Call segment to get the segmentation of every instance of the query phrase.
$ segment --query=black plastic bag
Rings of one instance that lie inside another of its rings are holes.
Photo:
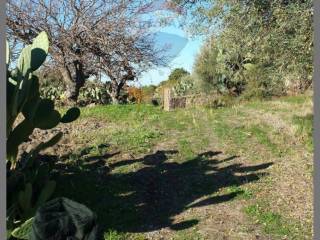
[[[89,209],[83,205],[66,198],[57,198],[48,202],[38,209],[34,218],[29,239],[32,240],[98,240],[98,228],[96,215]]]

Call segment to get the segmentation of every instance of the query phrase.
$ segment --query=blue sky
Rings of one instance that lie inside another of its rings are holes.
[[[188,37],[187,33],[178,27],[173,24],[159,30],[160,33],[157,34],[156,41],[161,46],[169,44],[168,55],[173,56],[170,60],[167,68],[159,67],[152,69],[147,72],[143,73],[139,78],[138,83],[134,84],[139,86],[152,84],[156,85],[162,81],[167,79],[171,71],[175,68],[182,67],[191,73],[196,54],[198,53],[202,44],[203,40],[201,37],[193,38]]]

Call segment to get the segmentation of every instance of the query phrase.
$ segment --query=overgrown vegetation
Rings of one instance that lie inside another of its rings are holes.
[[[174,0],[158,7],[157,1],[111,1],[92,0],[84,1],[50,0],[37,2],[9,0],[7,15],[7,33],[12,38],[7,44],[7,239],[63,239],[68,238],[117,240],[180,239],[312,239],[312,129],[313,125],[312,102],[307,90],[312,89],[312,60],[313,44],[312,21],[313,12],[311,0],[260,0],[244,1],[222,0]],[[152,14],[162,9],[174,11],[184,19],[181,23],[195,35],[202,34],[207,38],[196,58],[191,72],[175,67],[167,79],[156,85],[137,87],[130,85],[140,74],[153,66],[168,66],[164,48],[157,49],[152,31],[159,23]],[[183,108],[163,111],[163,92],[170,87],[172,95]],[[15,64],[16,52],[22,47],[21,53]],[[70,199],[83,203],[91,209],[79,204]],[[97,223],[102,227],[98,232]]]
[[[195,2],[176,0],[177,6],[183,6],[187,15],[192,14],[193,18],[187,18],[187,26],[196,34],[200,33],[206,35],[208,39],[198,56],[195,65],[195,71],[199,76],[204,90],[210,88],[223,94],[243,95],[248,98],[276,96],[303,92],[312,85],[312,69],[313,28],[312,20],[313,12],[311,0],[305,1],[264,1],[260,0],[246,1],[236,1],[220,0],[213,2],[204,0]]]
[[[292,120],[295,125],[297,125],[297,137],[301,139],[307,146],[309,150],[309,151],[313,151],[312,135],[313,131],[313,114],[309,114],[305,116],[297,116],[295,115]]]
[[[224,226],[228,229],[235,229],[232,236],[247,239],[257,234],[272,239],[296,239],[311,238],[311,226],[309,221],[312,217],[311,207],[312,189],[308,180],[312,173],[307,165],[312,163],[312,158],[307,153],[306,146],[300,132],[295,129],[291,119],[297,114],[301,114],[312,107],[308,103],[311,98],[298,96],[270,101],[256,101],[218,109],[206,108],[178,109],[171,112],[163,112],[160,107],[146,105],[96,106],[92,108],[83,108],[79,124],[88,120],[108,123],[90,133],[75,132],[78,141],[90,143],[93,148],[86,152],[79,149],[77,156],[70,157],[66,163],[69,169],[61,180],[65,185],[60,184],[56,196],[64,195],[83,203],[99,214],[98,219],[105,232],[105,239],[149,239],[152,235],[156,240],[164,236],[174,239],[194,239],[206,239],[207,234],[212,237],[223,236]],[[295,206],[296,218],[290,215],[293,210],[282,197],[282,186],[287,189],[285,193]],[[221,225],[216,224],[213,233],[209,229],[215,221],[224,221]],[[297,186],[293,189],[287,188],[287,184]],[[308,200],[300,202],[301,194]],[[291,141],[295,141],[296,147],[292,148]],[[268,201],[269,205],[261,204],[261,201]],[[251,207],[259,203],[259,209]],[[111,145],[101,150],[106,143]],[[311,188],[305,186],[306,181]],[[276,125],[273,119],[278,119]],[[236,222],[238,217],[242,222]],[[68,175],[69,170],[74,174]],[[310,134],[307,138],[311,141]]]

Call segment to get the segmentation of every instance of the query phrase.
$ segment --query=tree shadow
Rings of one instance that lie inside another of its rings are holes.
[[[267,163],[251,166],[244,166],[239,163],[231,163],[238,156],[233,156],[223,159],[215,158],[222,152],[205,152],[198,155],[194,159],[179,163],[171,161],[170,156],[179,153],[175,150],[168,151],[158,151],[138,159],[128,159],[106,165],[106,160],[109,156],[104,157],[98,156],[87,159],[90,164],[85,165],[85,169],[69,168],[58,167],[62,170],[58,180],[56,196],[64,196],[84,204],[97,213],[101,230],[113,229],[122,232],[143,232],[156,230],[166,227],[176,230],[185,229],[197,224],[198,220],[193,219],[174,224],[172,218],[190,208],[200,207],[229,201],[236,197],[241,191],[234,192],[223,195],[216,194],[220,189],[230,186],[240,186],[246,183],[256,181],[267,173],[259,170],[267,169],[273,163]],[[135,167],[138,162],[139,167]]]

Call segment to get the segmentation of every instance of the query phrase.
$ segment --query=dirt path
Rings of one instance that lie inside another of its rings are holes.
[[[66,134],[64,140],[48,152],[61,156],[66,155],[66,173],[61,180],[59,194],[74,199],[87,205],[99,214],[101,226],[106,230],[113,228],[116,232],[130,234],[118,239],[186,240],[223,239],[229,240],[310,239],[312,183],[311,178],[312,161],[311,156],[295,135],[296,130],[290,121],[294,113],[303,116],[309,106],[276,103],[276,107],[279,111],[275,113],[273,108],[243,106],[219,110],[197,109],[176,111],[169,114],[161,112],[151,112],[135,120],[136,114],[128,112],[120,122],[106,121],[92,117],[83,119],[63,130]],[[293,232],[281,218],[293,220],[306,225],[308,237],[304,238],[300,226]],[[99,148],[115,138],[117,142],[106,148],[106,153]],[[254,206],[266,202],[261,211]],[[245,211],[251,206],[251,215]],[[143,144],[139,151],[134,151]],[[81,150],[75,151],[75,146]],[[290,147],[295,144],[295,148]]]
[[[256,122],[260,124],[265,124],[272,127],[274,135],[279,135],[282,137],[273,137],[273,141],[287,149],[287,153],[279,157],[275,157],[273,169],[270,173],[274,184],[265,189],[264,195],[269,197],[270,206],[276,211],[280,211],[287,216],[298,221],[303,222],[312,227],[313,205],[312,207],[313,197],[312,175],[313,157],[311,152],[307,151],[303,143],[300,142],[296,134],[297,130],[296,126],[287,121],[289,120],[295,115],[303,117],[311,113],[311,107],[309,104],[308,106],[296,109],[289,115],[264,113],[259,110],[248,112],[248,116],[255,119]]]
[[[197,152],[196,155],[204,157],[208,166],[215,166],[204,172],[213,180],[211,184],[216,186],[205,185],[208,189],[213,188],[214,192],[209,190],[210,194],[203,195],[192,202],[180,213],[172,217],[172,224],[180,224],[191,219],[197,219],[197,224],[189,229],[183,234],[177,236],[177,229],[171,227],[167,227],[146,233],[146,237],[151,240],[168,239],[192,239],[227,240],[254,240],[258,239],[265,240],[273,238],[263,233],[259,224],[253,222],[243,210],[250,203],[250,199],[242,199],[243,189],[240,187],[249,184],[247,183],[257,184],[260,177],[269,172],[268,168],[273,164],[269,163],[254,164],[243,157],[227,155],[219,151],[222,144],[219,143],[218,137],[202,128],[200,135],[209,139],[209,145],[201,152]],[[180,137],[181,133],[172,130],[172,135],[169,135],[167,140],[157,144],[153,147],[154,152],[161,151],[170,151],[178,148],[178,144],[177,139]],[[208,124],[209,118],[200,119],[199,125]],[[170,184],[178,184],[169,182],[165,187],[170,188],[175,187]],[[206,180],[200,180],[201,183],[207,184]]]

